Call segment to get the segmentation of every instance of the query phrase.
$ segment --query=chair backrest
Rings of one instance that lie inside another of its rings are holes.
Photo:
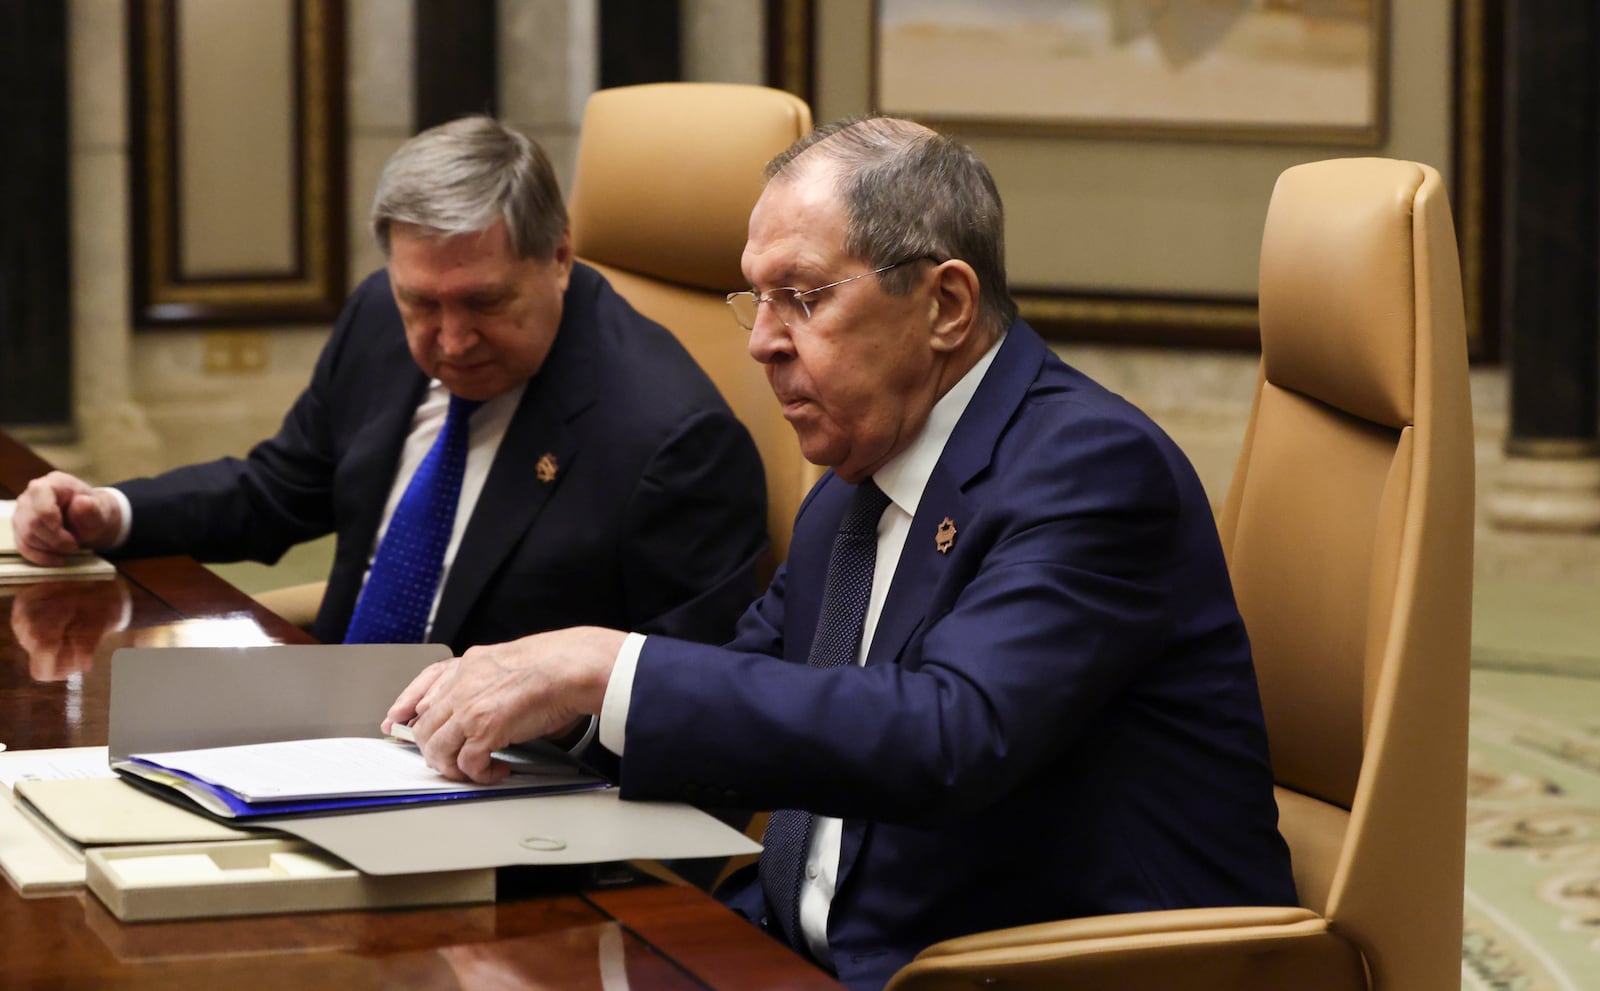
[[[810,110],[804,101],[778,90],[735,84],[665,83],[601,90],[589,98],[582,127],[570,209],[576,255],[602,272],[636,309],[670,329],[707,373],[754,438],[764,462],[768,491],[768,517],[775,564],[785,557],[797,507],[822,471],[806,462],[759,365],[748,354],[748,340],[723,303],[726,292],[747,287],[739,266],[751,211],[761,191],[764,164],[812,128]]]
[[[1472,559],[1474,470],[1463,311],[1457,250],[1447,197],[1439,173],[1426,165],[1375,158],[1308,163],[1285,171],[1275,187],[1265,227],[1260,270],[1261,369],[1246,437],[1220,523],[1238,599],[1252,642],[1277,780],[1282,830],[1293,852],[1302,905],[1324,915],[1363,950],[1375,988],[1459,987]]]

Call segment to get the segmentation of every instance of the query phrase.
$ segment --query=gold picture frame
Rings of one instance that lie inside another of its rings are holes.
[[[1171,171],[1195,170],[1218,191],[1209,216],[1234,225],[1233,237],[1217,253],[1233,264],[1229,279],[1206,272],[1168,280],[1160,235],[1136,229],[1141,216],[1130,217],[1123,256],[1152,255],[1155,274],[1142,279],[1100,274],[1081,278],[1083,252],[1054,271],[1037,264],[1041,253],[1009,243],[1013,290],[1026,320],[1056,339],[1179,346],[1253,348],[1260,345],[1252,263],[1273,177],[1294,161],[1373,154],[1427,161],[1443,170],[1451,191],[1461,257],[1470,350],[1479,361],[1498,357],[1498,199],[1491,193],[1498,178],[1493,162],[1498,133],[1498,31],[1503,12],[1488,0],[1418,0],[1413,4],[1387,4],[1386,135],[1383,147],[1224,141],[1209,142],[965,124],[948,128],[973,145],[995,172],[1007,199],[1009,237],[1026,225],[1057,224],[1063,243],[1077,237],[1082,227],[1066,212],[1055,218],[1051,200],[1026,197],[1037,192],[1053,164],[1068,157],[1104,163],[1097,179],[1112,184],[1124,168],[1157,156],[1172,161]],[[841,0],[767,0],[769,83],[810,101],[819,122],[872,109],[872,38],[868,8]],[[1419,78],[1416,46],[1426,45],[1435,65]],[[1143,209],[1138,184],[1111,191]],[[1392,53],[1403,45],[1413,56],[1399,64]]]
[[[881,111],[949,127],[1048,131],[1092,136],[1376,146],[1382,143],[1385,125],[1388,29],[1387,0],[1340,0],[1308,8],[1293,0],[1234,0],[1230,3],[1147,3],[1141,0],[972,0],[967,4],[928,5],[915,0],[875,0],[873,16],[873,105]]]
[[[264,171],[267,198],[279,207],[264,224],[228,220],[229,211],[261,210],[250,179],[235,179],[239,151],[224,140],[209,141],[184,109],[204,99],[215,117],[220,102],[207,91],[210,80],[187,77],[203,70],[184,57],[194,51],[227,62],[204,48],[205,39],[183,39],[185,22],[204,15],[213,27],[246,8],[204,7],[210,0],[129,0],[131,173],[134,326],[139,327],[250,325],[331,321],[337,314],[346,291],[343,3],[338,0],[267,0],[248,9],[255,14],[269,13],[281,27],[274,38],[238,36],[240,51],[267,49],[282,53],[280,86],[254,79],[244,90],[241,117],[262,105],[282,111],[261,122],[284,130],[272,149],[284,157]],[[197,229],[209,230],[212,241],[225,247],[241,245],[240,262],[226,251],[214,262],[206,244],[191,244]],[[248,246],[257,237],[272,244],[252,259]],[[209,176],[209,185],[199,185],[196,173]]]

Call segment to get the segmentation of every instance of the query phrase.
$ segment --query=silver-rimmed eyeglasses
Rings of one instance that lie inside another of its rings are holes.
[[[876,269],[808,290],[801,290],[791,287],[775,288],[760,294],[750,290],[728,293],[725,299],[739,325],[747,331],[754,329],[760,304],[768,304],[779,320],[791,329],[808,321],[811,315],[811,308],[806,299],[826,290],[888,271],[916,261],[932,259],[928,256],[914,256]]]

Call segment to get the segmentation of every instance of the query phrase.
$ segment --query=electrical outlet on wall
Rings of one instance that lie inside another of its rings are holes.
[[[257,331],[220,331],[208,333],[204,336],[203,353],[203,368],[209,374],[225,374],[262,371],[266,366],[267,360],[266,338],[264,333]]]

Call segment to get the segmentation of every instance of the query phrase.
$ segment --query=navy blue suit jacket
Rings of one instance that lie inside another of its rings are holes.
[[[653,637],[645,642],[634,684],[620,784],[625,798],[671,798],[749,808],[797,807],[845,819],[838,884],[829,919],[828,940],[840,978],[858,988],[878,987],[921,948],[938,940],[993,928],[1075,916],[1197,906],[1296,903],[1287,850],[1279,834],[1264,727],[1248,646],[1205,494],[1185,457],[1146,416],[1051,355],[1030,327],[1015,323],[952,435],[922,497],[863,668],[807,668],[833,534],[854,489],[830,473],[819,482],[798,514],[789,560],[724,649]],[[724,894],[731,905],[761,923],[767,908],[752,869]],[[949,553],[937,551],[935,533],[947,516],[957,528]]]
[[[635,312],[597,272],[579,263],[573,269],[555,342],[542,368],[529,383],[501,444],[443,589],[430,639],[461,651],[472,644],[500,642],[556,626],[591,624],[721,642],[755,592],[755,567],[766,546],[764,473],[755,446],[708,379],[669,332]],[[119,484],[133,506],[133,527],[119,556],[185,553],[206,561],[275,560],[292,544],[337,531],[336,555],[314,633],[324,641],[340,641],[350,619],[414,412],[428,383],[411,358],[386,273],[380,270],[354,291],[317,363],[311,382],[287,415],[278,434],[240,459],[228,458]],[[541,481],[535,466],[548,453],[559,466],[554,481]]]

